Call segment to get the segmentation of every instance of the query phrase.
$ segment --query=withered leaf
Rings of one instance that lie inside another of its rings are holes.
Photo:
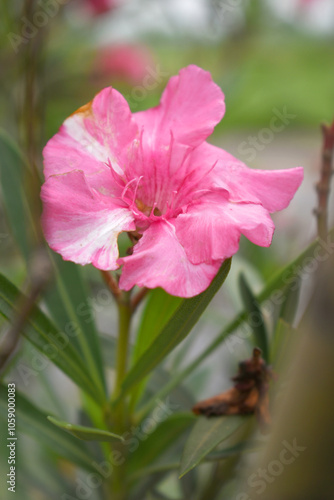
[[[270,379],[273,378],[273,373],[270,367],[263,360],[260,348],[254,348],[252,357],[239,363],[239,369],[237,375],[231,379],[234,381],[234,387],[214,397],[201,401],[194,406],[191,410],[197,415],[213,416],[228,415],[236,415],[251,414],[255,413],[262,427],[266,427],[270,423],[269,402],[268,392]]]

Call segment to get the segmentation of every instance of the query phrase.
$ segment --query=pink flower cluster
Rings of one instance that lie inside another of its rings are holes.
[[[213,82],[209,73],[192,64],[170,79],[158,107],[132,114],[126,101],[115,89],[105,88],[89,103],[78,110],[66,120],[56,135],[50,139],[44,150],[46,181],[42,188],[43,211],[42,222],[46,238],[50,246],[65,259],[84,265],[90,263],[101,270],[115,270],[123,265],[120,281],[121,289],[128,290],[135,285],[152,288],[161,287],[171,294],[186,297],[194,296],[208,287],[223,261],[237,252],[241,233],[257,245],[268,247],[272,240],[274,225],[269,214],[287,207],[303,178],[303,168],[275,171],[262,171],[250,169],[225,151],[206,142],[214,127],[223,117],[225,109],[224,96],[220,88]],[[119,258],[117,239],[119,232],[129,232],[138,239],[131,255]]]

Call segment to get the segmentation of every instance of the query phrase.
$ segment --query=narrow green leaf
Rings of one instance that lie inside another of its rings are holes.
[[[142,355],[129,372],[123,384],[121,396],[153,370],[190,332],[193,327],[212,299],[224,282],[230,269],[231,259],[224,261],[218,273],[211,284],[209,288],[200,294],[190,299],[184,299],[172,317],[165,326],[149,347]]]
[[[209,418],[205,417],[198,417],[198,420],[194,426],[185,446],[181,460],[180,473],[180,478],[195,467],[218,445],[234,433],[245,421],[245,416],[223,416],[221,417],[213,417]]]
[[[301,287],[301,278],[295,282],[291,284],[286,288],[284,300],[281,306],[279,317],[280,318],[290,324],[292,323],[295,317],[296,311],[298,307]]]
[[[82,271],[79,266],[71,262],[65,261],[56,253],[51,252],[51,259],[55,267],[56,281],[56,287],[51,295],[46,295],[46,304],[52,315],[56,320],[57,324],[66,331],[67,328],[76,331],[76,336],[70,335],[71,341],[78,349],[86,363],[86,369],[94,381],[96,386],[100,388],[100,392],[105,394],[106,389],[102,359],[100,342],[96,328],[93,314],[91,304],[88,298],[88,291],[82,276]]]
[[[169,295],[162,288],[158,288],[151,291],[144,310],[136,337],[136,341],[134,346],[132,358],[132,364],[134,365],[140,357],[153,342],[172,316],[182,301],[182,298]],[[147,383],[147,379],[143,379],[134,389],[131,396],[131,408],[133,409],[143,392]]]
[[[171,373],[159,365],[154,371],[145,388],[144,397],[147,399],[153,397],[157,393],[161,386],[165,385],[171,378]],[[194,405],[195,402],[193,396],[187,387],[180,383],[171,393],[171,398],[174,403],[179,405],[179,411],[187,410]],[[108,335],[102,334],[100,338],[101,339],[104,362],[106,367],[115,368],[115,363],[117,342],[115,338]],[[155,407],[160,401],[155,400]]]
[[[4,206],[8,219],[11,230],[21,252],[26,260],[29,258],[30,251],[30,247],[28,231],[29,226],[28,221],[29,210],[27,205],[26,196],[23,195],[23,189],[24,183],[29,173],[19,150],[13,141],[4,130],[0,130],[0,184]]]
[[[253,442],[253,440],[247,441],[247,440],[238,443],[230,447],[219,449],[210,453],[205,457],[204,462],[212,462],[221,460],[241,453],[258,451],[261,447],[262,442],[256,441],[258,442]]]
[[[35,438],[41,444],[45,446],[61,457],[89,471],[95,470],[93,464],[94,459],[88,450],[85,445],[72,436],[66,436],[63,431],[56,427],[47,420],[47,414],[38,408],[23,395],[18,391],[16,391],[16,418],[17,432],[27,434]],[[4,424],[3,429],[5,428],[5,422],[7,422],[7,387],[0,384],[0,417]]]
[[[252,329],[255,342],[256,346],[262,350],[262,355],[265,361],[269,363],[269,357],[268,336],[265,325],[264,320],[259,304],[247,282],[245,276],[242,274],[240,274],[239,281],[240,290],[244,305],[248,315],[247,319]]]
[[[133,351],[133,363],[135,363],[150,345],[170,319],[182,302],[182,298],[170,295],[161,288],[156,289],[151,291],[142,316]]]
[[[191,412],[186,412],[182,413],[176,413],[160,423],[148,436],[145,440],[141,441],[139,447],[134,452],[129,455],[127,464],[129,472],[134,474],[140,469],[144,468],[153,463],[172,445],[178,440],[179,440],[181,435],[190,427],[196,417]]]
[[[124,441],[123,437],[119,435],[105,430],[99,429],[78,425],[73,424],[61,421],[51,416],[47,416],[48,420],[54,425],[79,439],[86,441],[97,441],[108,442],[118,440]]]
[[[296,334],[296,330],[284,320],[281,317],[277,323],[273,338],[271,345],[271,357],[272,363],[274,367],[275,372],[280,373],[283,367],[288,363],[286,358],[289,352],[288,348],[290,344],[292,339]]]
[[[81,388],[93,397],[93,399],[100,403],[104,401],[91,380],[87,374],[87,370],[85,364],[77,352],[69,342],[68,336],[58,330],[44,313],[35,305],[32,311],[22,330],[23,335],[40,351],[48,358]],[[0,314],[10,322],[15,316],[16,312],[17,303],[22,300],[23,296],[15,286],[6,278],[0,274]]]

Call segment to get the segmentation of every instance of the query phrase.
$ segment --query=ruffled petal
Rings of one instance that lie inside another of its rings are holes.
[[[218,271],[221,261],[210,264],[194,265],[189,261],[185,252],[176,235],[174,226],[170,223],[163,221],[159,221],[151,224],[134,248],[133,255],[119,259],[118,264],[124,264],[120,281],[120,287],[125,290],[130,290],[134,285],[143,286],[150,288],[161,287],[171,294],[182,297],[192,297],[202,292],[207,288]]]
[[[119,255],[117,243],[118,234],[123,231],[135,230],[132,213],[128,209],[116,204],[111,198],[102,195],[90,189],[85,179],[83,172],[77,170],[72,172],[49,177],[42,187],[41,197],[43,201],[42,225],[46,239],[51,248],[62,255],[65,260],[70,260],[81,265],[92,263],[95,267],[105,270],[113,270],[118,268],[117,261]]]
[[[159,107],[136,113],[133,116],[140,129],[144,129],[144,134],[148,145],[155,149],[160,146],[167,146],[170,142],[172,133],[174,141],[192,147],[196,147],[212,133],[215,126],[222,118],[225,111],[224,94],[218,85],[213,82],[210,73],[194,65],[191,65],[180,70],[179,75],[171,77],[163,93]]]
[[[77,169],[84,171],[88,185],[106,193],[112,193],[116,190],[110,170],[110,165],[118,174],[122,174],[127,155],[131,145],[137,134],[137,126],[132,120],[132,116],[127,102],[119,92],[110,87],[102,90],[91,102],[80,108],[72,115],[67,118],[57,134],[51,138],[44,149],[44,173],[46,179],[51,175],[60,174]]]
[[[223,260],[232,256],[237,252],[241,234],[245,235],[250,241],[260,246],[268,247],[271,243],[274,230],[274,224],[269,215],[268,211],[258,204],[236,203],[229,202],[224,191],[215,193],[205,197],[196,204],[189,207],[186,213],[179,215],[175,221],[176,234],[178,239],[185,250],[188,258],[194,265],[205,262],[209,264],[218,260]]]
[[[217,187],[228,190],[230,196],[230,200],[236,202],[246,202],[261,203],[270,213],[281,210],[287,207],[298,189],[303,179],[303,167],[297,167],[289,169],[275,170],[257,170],[248,168],[246,165],[225,151],[208,143],[204,143],[194,150],[189,158],[189,163],[194,172],[204,172],[206,167],[208,174],[203,180],[202,187]]]

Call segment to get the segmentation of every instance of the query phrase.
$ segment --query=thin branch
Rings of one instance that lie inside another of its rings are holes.
[[[122,292],[119,288],[118,283],[113,274],[108,272],[108,271],[101,270],[101,274],[103,278],[104,281],[108,287],[117,302],[119,302],[119,301],[122,296]]]
[[[317,219],[318,236],[323,239],[325,239],[327,235],[328,203],[331,176],[333,172],[332,167],[333,163],[334,143],[334,122],[330,125],[323,124],[321,128],[323,136],[322,161],[320,179],[316,186],[318,197],[318,206],[315,212]]]
[[[131,310],[134,312],[143,299],[144,299],[150,290],[150,289],[144,287],[135,295],[131,301]]]

